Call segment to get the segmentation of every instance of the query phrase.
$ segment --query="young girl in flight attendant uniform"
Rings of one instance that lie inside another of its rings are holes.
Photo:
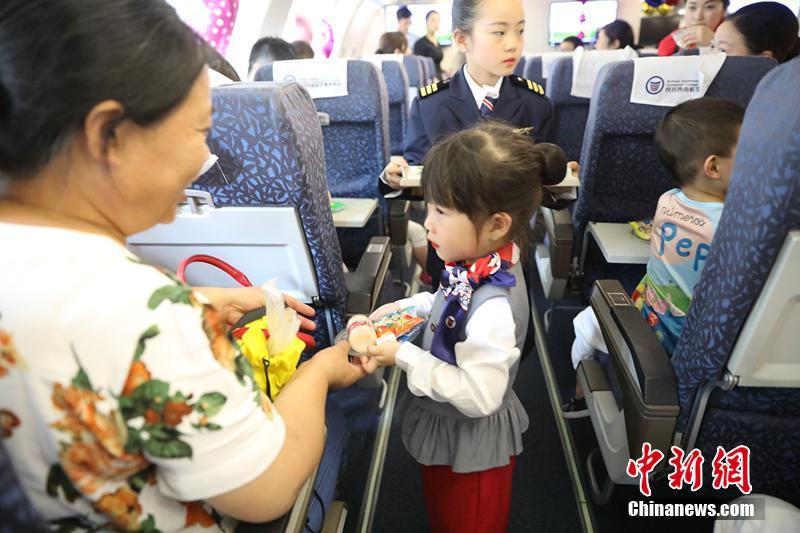
[[[442,136],[468,128],[488,118],[499,119],[517,128],[531,128],[530,133],[537,142],[546,141],[550,133],[553,108],[541,85],[512,74],[523,51],[524,12],[522,0],[454,0],[452,7],[454,43],[466,56],[466,64],[449,80],[424,87],[412,103],[406,135],[404,157],[391,161],[381,175],[381,191],[387,198],[412,196],[403,193],[399,184],[403,168],[409,165],[420,165],[430,146]],[[428,272],[435,278],[442,270],[442,263],[428,247]],[[553,205],[546,197],[544,205]],[[561,181],[562,175],[555,182]]]
[[[426,507],[432,532],[498,532],[507,530],[515,456],[522,452],[522,434],[528,427],[528,416],[512,389],[529,321],[527,290],[520,266],[520,246],[526,243],[528,221],[540,204],[542,182],[565,175],[566,158],[562,150],[553,144],[535,144],[530,137],[498,123],[488,122],[452,135],[433,147],[425,158],[422,181],[429,212],[424,224],[437,255],[446,263],[436,294],[424,292],[376,310],[374,317],[413,305],[418,316],[428,319],[420,346],[405,342],[388,341],[369,348],[373,361],[364,360],[364,365],[397,365],[406,372],[408,387],[414,397],[402,423],[402,440],[409,453],[420,463]]]

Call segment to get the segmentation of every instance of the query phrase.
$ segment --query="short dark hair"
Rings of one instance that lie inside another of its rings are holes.
[[[313,49],[307,41],[301,40],[297,40],[290,43],[295,51],[296,58],[301,59],[309,59],[314,58],[315,53]]]
[[[765,51],[771,51],[776,60],[780,63],[790,60],[797,55],[800,50],[800,38],[798,38],[798,20],[794,13],[786,6],[777,2],[759,2],[742,7],[727,19],[743,37],[746,46],[750,52],[757,55]]]
[[[745,111],[738,103],[720,98],[704,97],[684,102],[669,110],[655,132],[655,144],[657,153],[660,160],[680,187],[693,183],[698,175],[699,167],[710,155],[729,157],[738,141],[738,137]]]
[[[124,118],[143,126],[155,123],[184,101],[207,61],[202,41],[178,16],[173,8],[161,0],[4,0],[0,5],[0,172],[9,177],[22,178],[33,175],[51,160],[69,136],[82,128],[86,116],[97,103],[109,99],[119,102],[124,109]]]
[[[529,220],[540,204],[542,193],[541,184],[558,182],[566,173],[566,156],[561,148],[552,144],[535,144],[531,137],[497,121],[488,121],[443,138],[428,151],[423,163],[422,184],[425,200],[467,214],[476,228],[494,213],[507,212],[512,218],[511,237],[524,249],[527,243],[527,231]]]
[[[375,52],[378,54],[391,54],[398,49],[403,53],[407,48],[407,40],[405,35],[401,32],[397,31],[398,32],[389,32],[385,33],[381,36],[378,50]]]
[[[439,15],[438,11],[434,10],[431,10],[426,13],[425,19],[426,23],[430,17],[430,16],[434,14]]]
[[[634,45],[634,36],[632,27],[625,20],[617,19],[606,25],[602,29],[610,42],[618,40],[620,49]]]
[[[276,61],[291,60],[296,58],[295,50],[291,44],[283,39],[275,37],[263,37],[256,41],[256,43],[252,46],[249,58],[249,70],[252,70],[253,65],[258,62],[268,64]]]
[[[412,14],[408,7],[404,5],[401,5],[397,10],[396,14],[397,20],[398,22],[403,19],[411,18]]]
[[[570,36],[563,39],[562,42],[567,42],[572,43],[575,47],[576,48],[583,46],[584,46],[584,44],[582,40],[576,36]]]

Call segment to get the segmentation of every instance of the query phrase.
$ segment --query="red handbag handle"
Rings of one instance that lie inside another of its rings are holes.
[[[186,258],[179,263],[177,270],[177,276],[182,282],[186,283],[185,272],[188,265],[199,262],[205,263],[218,268],[230,276],[241,285],[245,287],[252,287],[252,284],[246,275],[228,263],[220,259],[213,256],[202,254],[197,254]],[[298,332],[296,336],[305,343],[308,349],[313,349],[317,346],[313,337],[306,333]],[[244,332],[244,327],[233,331],[234,336],[240,339]],[[270,338],[267,330],[262,330],[266,338]]]
[[[218,258],[209,255],[201,254],[197,254],[186,258],[178,264],[177,275],[180,280],[185,283],[185,271],[187,266],[193,263],[200,262],[212,265],[225,272],[241,285],[245,287],[252,287],[252,284],[246,276],[246,275],[228,263]]]

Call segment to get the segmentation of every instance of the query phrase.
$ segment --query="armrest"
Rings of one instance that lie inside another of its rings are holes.
[[[410,216],[410,201],[406,200],[389,200],[390,212],[390,230],[391,244],[397,246],[404,246],[407,240],[407,229]]]
[[[360,260],[355,272],[347,273],[345,277],[348,290],[347,314],[368,314],[375,308],[386,277],[391,257],[390,241],[389,237],[378,236],[371,238],[366,250]]]
[[[679,408],[677,390],[677,380],[669,359],[662,346],[638,309],[634,307],[620,283],[615,280],[598,280],[591,295],[591,305],[596,315],[623,393],[623,404],[630,454],[638,457],[643,442],[649,442],[664,453],[668,453],[672,440]]]
[[[570,266],[572,257],[573,239],[573,225],[571,214],[568,210],[556,210],[545,207],[540,207],[548,237],[550,265],[552,277],[562,279],[568,279],[570,275]]]

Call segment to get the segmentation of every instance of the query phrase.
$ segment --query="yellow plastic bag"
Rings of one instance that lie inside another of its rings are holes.
[[[301,353],[305,348],[305,344],[295,336],[280,353],[269,354],[268,341],[262,330],[269,330],[266,316],[246,324],[247,330],[237,342],[252,368],[256,383],[268,395],[271,400],[275,399],[296,370]]]

